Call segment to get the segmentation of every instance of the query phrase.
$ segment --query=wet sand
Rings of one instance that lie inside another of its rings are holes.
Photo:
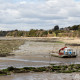
[[[44,73],[28,73],[14,74],[6,76],[2,76],[1,75],[0,80],[80,80],[80,73],[73,73],[69,74],[61,73],[48,73],[42,72]]]
[[[19,50],[14,51],[10,54],[15,54],[15,56],[4,57],[0,57],[0,67],[1,69],[6,68],[12,66],[17,67],[21,67],[19,68],[28,66],[35,67],[48,66],[50,64],[68,64],[75,63],[73,64],[78,63],[76,64],[80,63],[80,58],[79,54],[78,57],[76,58],[62,58],[50,56],[49,52],[50,53],[54,52],[58,53],[58,50],[62,47],[64,47],[64,43],[60,43],[46,42],[38,42],[30,41],[26,41],[25,44],[20,46],[19,49]],[[79,51],[77,52],[79,53]]]
[[[50,42],[39,42],[25,41],[27,42],[23,45],[19,47],[19,50],[14,51],[11,53],[16,55],[15,56],[11,56],[3,58],[2,56],[0,59],[0,66],[1,64],[0,68],[5,68],[11,66],[17,67],[32,66],[38,67],[39,66],[45,66],[49,65],[50,61],[50,55],[49,53],[51,53],[54,49],[55,51],[54,46],[58,45],[58,47],[60,46],[56,43],[57,44]],[[56,57],[54,57],[55,59],[51,58],[54,60],[52,60],[51,61],[54,63],[58,62],[56,60],[55,61]],[[63,44],[59,43],[63,46],[65,45]]]

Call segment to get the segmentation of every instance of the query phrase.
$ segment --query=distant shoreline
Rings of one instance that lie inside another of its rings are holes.
[[[55,41],[53,40],[57,41],[61,41],[65,43],[69,43],[74,44],[72,43],[76,44],[80,44],[80,38],[76,38],[75,36],[75,38],[71,37],[15,37],[8,36],[4,37],[0,37],[0,40],[11,40],[16,39],[20,39],[24,40],[22,39],[29,40],[42,40]]]

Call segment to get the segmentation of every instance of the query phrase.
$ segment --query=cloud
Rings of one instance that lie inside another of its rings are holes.
[[[32,28],[37,29],[43,28],[44,29],[49,29],[54,27],[54,25],[59,25],[60,27],[64,27],[77,24],[80,24],[80,2],[75,0],[13,0],[15,1],[11,0],[0,0],[0,29],[3,30],[8,30],[17,29],[28,30]]]

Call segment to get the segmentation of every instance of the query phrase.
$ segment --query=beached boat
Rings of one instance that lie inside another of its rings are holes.
[[[77,57],[77,51],[76,51],[72,49],[67,47],[64,47],[60,49],[59,52],[54,53],[50,53],[51,56],[60,57]]]
[[[74,50],[70,48],[64,47],[63,49],[62,47],[59,51],[59,56],[62,57],[76,57],[77,56],[77,52]]]

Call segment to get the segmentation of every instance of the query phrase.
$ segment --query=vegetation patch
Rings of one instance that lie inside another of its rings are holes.
[[[8,56],[13,55],[15,54],[10,54],[12,51],[18,49],[20,45],[24,44],[25,40],[0,40],[0,57],[4,57]]]
[[[65,45],[76,46],[80,46],[80,44],[67,44]]]
[[[36,40],[33,42],[46,42],[57,43],[64,43],[64,42],[56,40],[55,41],[53,40]]]
[[[46,67],[30,67],[18,68],[12,67],[12,66],[7,68],[7,69],[0,70],[0,75],[10,75],[10,73],[21,73],[34,72],[45,72],[43,71],[47,72],[51,72],[62,73],[69,73],[76,72],[80,72],[80,64],[76,64],[66,65],[57,65],[59,66],[52,64],[50,66]]]

